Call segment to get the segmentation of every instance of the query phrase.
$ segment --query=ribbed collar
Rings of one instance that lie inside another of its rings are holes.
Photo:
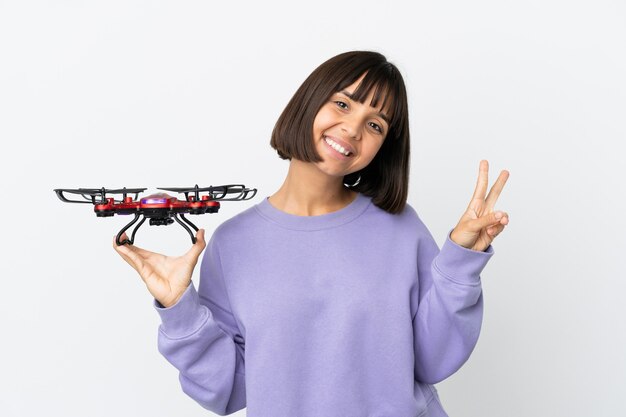
[[[273,206],[268,200],[269,196],[265,197],[261,202],[254,206],[257,211],[261,216],[286,228],[296,230],[306,230],[311,231],[335,227],[350,222],[362,214],[371,203],[371,197],[358,193],[356,198],[346,206],[334,212],[313,216],[300,216],[287,213]]]

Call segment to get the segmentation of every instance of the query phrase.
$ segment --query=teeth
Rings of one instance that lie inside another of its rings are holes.
[[[338,144],[331,139],[325,136],[324,138],[327,143],[332,147],[339,152],[345,154],[343,155],[348,156],[351,154],[350,152],[345,150],[342,146]]]

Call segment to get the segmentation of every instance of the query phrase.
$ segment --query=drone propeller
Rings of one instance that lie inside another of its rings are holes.
[[[135,194],[135,199],[137,199],[139,193],[144,191],[148,188],[132,188],[112,189],[103,188],[97,189],[89,188],[67,189],[54,189],[54,190],[61,201],[73,203],[88,203],[95,204],[99,203],[102,204],[106,203],[106,194],[122,194],[124,198],[118,202],[125,200],[127,194]],[[63,193],[78,194],[88,201],[75,200],[71,200],[64,196]],[[99,201],[96,201],[96,197],[99,197]]]
[[[139,193],[144,191],[148,188],[127,188],[125,187],[121,189],[106,190],[107,193],[114,194],[122,194],[135,193]]]
[[[234,184],[217,186],[203,187],[199,187],[196,183],[195,187],[185,187],[163,188],[156,188],[161,190],[182,193],[184,193],[186,200],[189,200],[189,193],[194,193],[196,201],[200,200],[199,192],[209,192],[212,200],[230,201],[241,200],[248,200],[252,198],[256,195],[257,189],[253,189],[245,188],[245,185],[241,184]],[[225,195],[231,193],[239,193],[238,197],[228,198],[224,198]],[[249,192],[253,195],[248,196]]]

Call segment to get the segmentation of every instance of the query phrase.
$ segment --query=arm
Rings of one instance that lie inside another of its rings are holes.
[[[494,252],[491,244],[483,252],[468,249],[453,242],[450,238],[450,230],[441,251],[422,221],[418,218],[418,225],[420,237],[417,253],[419,294],[418,307],[413,319],[415,358],[415,376],[417,380],[431,384],[438,383],[453,374],[467,361],[477,342],[482,324],[483,308],[482,288],[479,275]]]
[[[199,289],[197,293],[192,281],[177,303],[165,309],[155,298],[154,305],[162,320],[158,334],[158,348],[160,353],[175,367],[180,371],[179,378],[183,391],[203,407],[219,415],[227,415],[244,408],[246,404],[244,369],[244,343],[231,310],[223,278],[219,255],[214,233],[207,247],[202,261]]]

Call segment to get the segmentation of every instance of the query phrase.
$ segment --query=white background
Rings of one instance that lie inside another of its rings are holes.
[[[625,416],[626,358],[624,243],[625,221],[626,5],[619,1],[442,1],[432,2],[330,1],[301,2],[0,1],[0,158],[3,222],[0,303],[0,416],[212,416],[181,391],[176,370],[158,353],[156,342],[159,319],[143,282],[110,246],[114,235],[128,218],[96,218],[90,206],[59,202],[52,188],[105,187],[164,187],[242,183],[260,189],[253,201],[223,203],[219,214],[192,218],[209,235],[218,224],[277,191],[289,166],[268,146],[272,127],[293,93],[316,66],[337,53],[357,49],[378,50],[399,67],[408,87],[412,143],[410,201],[441,245],[472,197],[481,158],[490,161],[490,186],[504,168],[511,174],[496,207],[509,213],[510,223],[493,244],[496,253],[482,273],[485,313],[481,337],[471,358],[460,371],[436,386],[449,416]],[[183,254],[192,243],[181,226],[151,227],[146,223],[137,234],[136,245],[171,255]]]

